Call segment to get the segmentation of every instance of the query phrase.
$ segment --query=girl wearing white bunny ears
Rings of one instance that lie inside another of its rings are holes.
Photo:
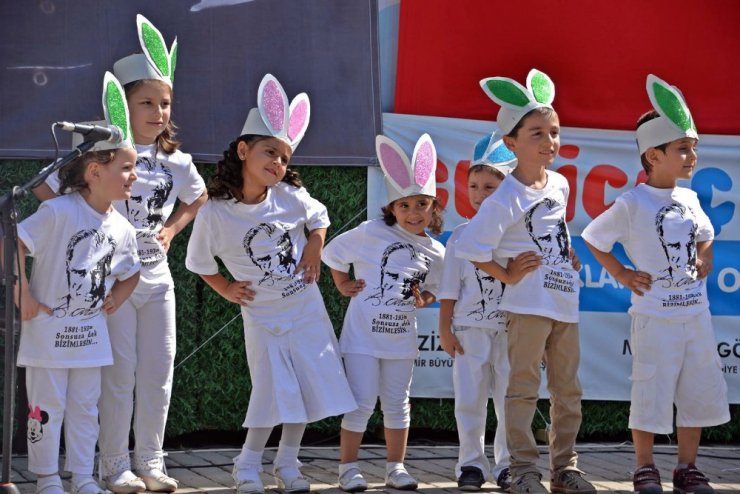
[[[325,206],[311,197],[302,185],[297,173],[288,168],[288,164],[309,123],[310,105],[305,93],[300,94],[289,104],[284,90],[275,77],[267,73],[258,88],[258,107],[251,110],[240,136],[225,152],[209,185],[210,199],[196,217],[188,248],[186,265],[224,298],[240,306],[244,324],[245,343],[252,387],[244,425],[248,430],[242,451],[234,460],[233,476],[238,494],[262,494],[265,488],[260,476],[264,448],[274,427],[282,423],[282,434],[273,469],[279,489],[293,493],[310,491],[310,486],[299,470],[298,452],[306,423],[354,410],[356,406],[341,364],[334,332],[317,285],[321,254],[329,220]],[[220,258],[233,279],[229,280],[219,272],[215,257]]]
[[[352,297],[345,317],[340,343],[348,379],[359,408],[345,415],[341,424],[339,486],[346,492],[364,491],[368,486],[357,463],[359,449],[367,424],[379,396],[384,415],[385,437],[387,446],[386,485],[397,489],[412,490],[417,488],[417,482],[406,470],[403,464],[410,421],[409,393],[414,360],[417,356],[416,309],[433,303],[441,275],[444,247],[426,233],[427,228],[437,235],[442,232],[442,220],[436,195],[435,171],[436,151],[429,135],[425,134],[417,141],[411,161],[395,142],[384,136],[376,136],[376,152],[386,178],[388,204],[382,208],[384,218],[366,222],[334,239],[325,249],[321,259],[330,267],[335,284],[342,295]],[[355,280],[349,278],[350,266],[354,268]]]

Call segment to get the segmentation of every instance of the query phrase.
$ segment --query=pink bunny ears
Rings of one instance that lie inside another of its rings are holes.
[[[437,159],[437,152],[431,138],[428,134],[423,134],[417,142],[414,148],[411,160],[396,142],[385,136],[381,135],[376,136],[376,153],[385,176],[389,203],[401,198],[416,195],[424,195],[436,197],[436,185],[435,174]]]
[[[294,152],[306,132],[310,118],[310,102],[306,93],[300,93],[288,105],[288,98],[283,88],[275,77],[268,73],[263,78],[258,89],[258,107],[251,109],[240,135],[250,134],[276,137],[288,143]]]

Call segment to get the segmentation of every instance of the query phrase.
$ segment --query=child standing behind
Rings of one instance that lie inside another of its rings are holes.
[[[112,201],[129,199],[136,176],[135,169],[136,153],[133,146],[123,89],[112,74],[105,73],[103,100],[107,123],[119,126],[125,138],[121,143],[98,142],[87,152],[61,169],[60,178],[65,194],[42,203],[38,211],[18,225],[19,251],[34,258],[30,286],[26,278],[24,255],[20,256],[21,262],[16,301],[24,321],[17,364],[26,367],[26,385],[29,404],[28,451],[28,469],[38,475],[36,493],[63,494],[64,490],[58,472],[61,429],[64,423],[66,454],[65,470],[72,472],[71,494],[106,494],[92,477],[98,433],[98,401],[101,390],[101,367],[114,364],[105,316],[115,313],[133,291],[138,281],[140,264],[136,251],[136,235],[133,227],[112,206]]]
[[[647,77],[647,91],[654,108],[639,119],[636,134],[642,164],[648,176],[648,181],[621,195],[610,208],[588,225],[581,235],[596,258],[618,282],[631,290],[631,346],[633,357],[631,403],[629,426],[632,432],[637,464],[633,479],[635,492],[641,494],[662,494],[660,474],[653,461],[653,434],[670,434],[673,430],[673,404],[677,408],[676,424],[678,431],[678,463],[673,473],[673,490],[677,493],[709,494],[714,492],[706,476],[695,466],[702,428],[727,422],[730,418],[725,382],[720,367],[707,296],[706,278],[712,267],[713,227],[701,207],[695,192],[677,185],[677,180],[690,179],[696,166],[698,135],[688,107],[679,91],[653,75]],[[611,252],[616,241],[622,243],[634,269],[624,266]]]
[[[517,167],[504,180],[496,193],[486,200],[456,243],[458,256],[473,262],[476,267],[507,284],[499,308],[508,311],[508,354],[511,369],[505,402],[507,442],[511,456],[512,493],[546,493],[536,462],[539,455],[531,427],[537,403],[540,382],[541,362],[545,361],[551,402],[550,465],[551,478],[550,487],[553,492],[595,494],[595,488],[583,478],[576,466],[575,440],[581,423],[581,388],[577,375],[580,356],[578,324],[578,274],[572,263],[569,233],[565,221],[565,212],[569,191],[568,183],[563,176],[547,170],[557,155],[560,146],[559,119],[551,105],[554,95],[554,84],[545,74],[533,69],[527,77],[527,88],[508,78],[497,77],[481,80],[481,86],[493,100],[502,106],[496,119],[504,141],[517,158]],[[514,258],[533,249],[538,254],[519,265],[527,274],[517,282],[512,265],[504,269],[491,257],[493,251],[502,258]]]
[[[382,208],[384,218],[368,221],[339,236],[327,245],[321,259],[330,267],[336,287],[342,295],[352,297],[346,314],[340,339],[340,346],[350,386],[359,407],[356,411],[345,414],[341,425],[339,483],[341,489],[348,492],[364,491],[368,486],[357,463],[358,455],[363,435],[379,396],[384,416],[385,434],[387,449],[386,486],[411,491],[419,485],[403,466],[410,421],[409,395],[414,360],[417,356],[416,309],[433,303],[441,274],[444,247],[425,233],[428,227],[435,234],[441,233],[442,221],[437,200],[435,179],[436,151],[430,137],[425,133],[416,144],[411,161],[395,142],[383,136],[376,137],[376,151],[386,178],[388,204]],[[355,280],[349,278],[350,266],[354,268]]]
[[[456,257],[456,241],[467,226],[466,222],[457,227],[449,238],[446,247],[442,280],[438,296],[440,303],[439,330],[442,348],[453,358],[453,383],[455,394],[455,414],[460,445],[458,461],[455,470],[459,488],[468,491],[478,490],[486,480],[495,481],[500,488],[507,491],[510,487],[509,458],[505,430],[504,397],[508,383],[509,369],[506,332],[506,313],[498,309],[505,287],[501,281],[477,269],[469,262]],[[471,205],[477,211],[484,200],[497,189],[515,162],[515,157],[505,146],[495,132],[485,137],[476,145],[468,174],[468,194]],[[492,395],[497,422],[494,446],[495,467],[492,471],[484,450],[488,398]],[[496,258],[497,262],[505,264],[505,260]]]
[[[309,123],[310,111],[308,96],[301,92],[290,105],[282,86],[268,73],[258,88],[258,108],[251,109],[239,138],[226,151],[209,186],[209,199],[196,218],[188,247],[186,265],[225,299],[241,306],[247,357],[252,388],[244,425],[248,430],[242,451],[234,460],[233,474],[238,494],[260,494],[265,491],[260,476],[263,452],[274,426],[282,423],[282,437],[273,463],[278,489],[291,493],[308,492],[311,486],[299,469],[298,454],[306,423],[347,412],[356,408],[336,350],[336,338],[317,285],[323,244],[329,221],[326,208],[304,189],[296,172],[288,168],[288,164]],[[219,273],[216,257],[221,259],[235,281],[229,281]]]

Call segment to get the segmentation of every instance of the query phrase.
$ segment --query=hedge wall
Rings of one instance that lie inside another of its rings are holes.
[[[241,426],[248,402],[250,385],[245,356],[241,319],[238,308],[222,299],[184,268],[185,249],[189,232],[189,228],[176,238],[170,251],[170,263],[176,283],[178,330],[178,342],[174,388],[167,431],[169,444],[176,445],[181,438],[197,433],[201,436],[218,431],[220,437],[243,438]],[[366,201],[366,170],[362,167],[301,167],[299,170],[310,193],[327,206],[333,223],[328,232],[329,239],[343,227],[353,228],[367,216],[363,211]],[[579,436],[586,440],[627,440],[628,403],[586,401],[583,405],[583,423]],[[412,436],[425,435],[429,430],[455,432],[453,400],[413,399],[412,404]],[[0,191],[4,191],[31,178],[42,167],[40,162],[7,160],[0,162]],[[328,270],[325,265],[320,284],[327,308],[338,332],[348,300],[340,297],[332,284]],[[705,431],[706,439],[715,442],[728,442],[740,438],[740,406],[732,406],[733,419],[729,424]],[[332,437],[338,433],[339,419],[333,418],[309,425],[309,432]],[[31,213],[37,205],[35,198],[29,197],[21,201],[19,208],[21,219]],[[370,430],[380,430],[383,421],[377,412],[371,419]],[[206,180],[213,169],[213,165],[199,165],[199,170]],[[541,400],[539,408],[547,417],[549,403]],[[495,428],[495,418],[489,409],[489,431]],[[535,428],[542,428],[542,420],[538,414],[535,418]],[[200,345],[201,349],[185,361]]]

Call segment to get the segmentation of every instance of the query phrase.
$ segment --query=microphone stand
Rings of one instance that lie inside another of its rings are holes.
[[[2,231],[4,235],[4,274],[1,280],[5,288],[4,375],[3,405],[2,474],[0,486],[0,494],[20,494],[17,486],[11,482],[11,467],[13,418],[16,383],[15,343],[16,331],[20,334],[21,321],[16,319],[16,313],[14,303],[14,287],[17,277],[15,273],[14,262],[17,252],[16,224],[17,220],[16,201],[27,195],[30,190],[42,184],[48,176],[92,148],[96,141],[85,141],[70,153],[41,170],[38,175],[24,185],[16,186],[0,199],[0,214],[2,218]]]

